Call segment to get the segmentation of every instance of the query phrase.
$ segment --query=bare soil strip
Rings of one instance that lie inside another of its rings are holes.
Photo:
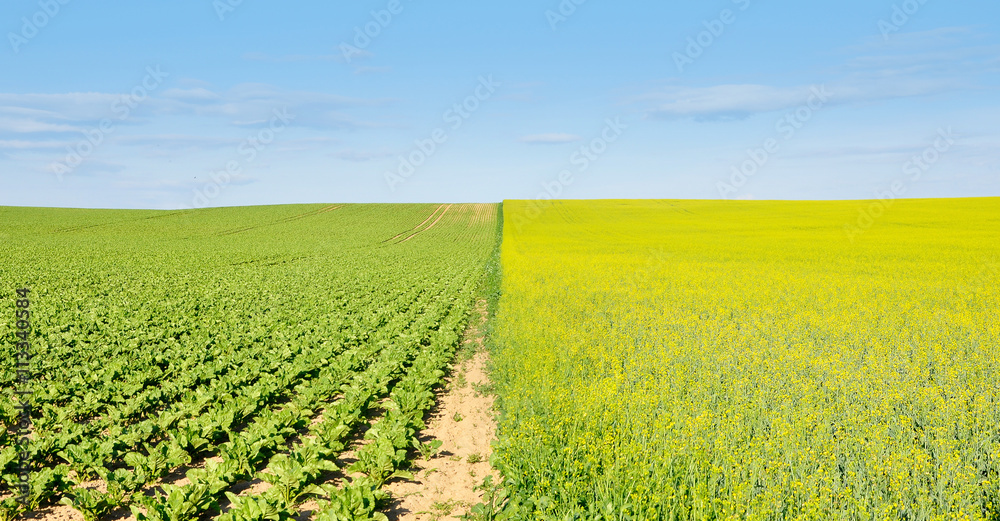
[[[325,213],[331,211],[336,210],[343,207],[343,205],[330,205],[332,206],[323,209],[318,212],[319,213]]]
[[[487,373],[488,355],[484,347],[485,324],[487,317],[486,300],[479,300],[476,310],[480,320],[471,322],[463,343],[475,353],[470,359],[458,362],[451,375],[446,380],[446,391],[439,395],[437,405],[431,413],[427,428],[420,433],[420,440],[425,443],[435,439],[443,442],[440,451],[429,460],[417,459],[412,466],[415,481],[396,481],[385,485],[391,496],[390,509],[384,513],[393,521],[413,521],[436,520],[467,513],[471,506],[481,501],[483,493],[474,489],[488,475],[497,476],[489,464],[492,441],[495,437],[496,425],[493,412],[493,396],[476,391],[489,383]]]

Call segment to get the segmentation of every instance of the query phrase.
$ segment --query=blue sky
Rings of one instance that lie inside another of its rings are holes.
[[[479,202],[534,198],[864,199],[882,197],[1000,196],[1000,4],[993,1],[846,1],[835,3],[744,0],[669,2],[611,2],[603,0],[472,2],[369,0],[354,2],[211,0],[88,2],[80,0],[5,0],[0,11],[0,205],[170,209],[207,206],[326,202]]]

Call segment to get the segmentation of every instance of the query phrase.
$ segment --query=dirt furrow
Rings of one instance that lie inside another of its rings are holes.
[[[487,317],[486,300],[480,300],[477,305],[478,321],[473,321],[464,339],[465,349],[475,351],[471,358],[458,362],[446,384],[446,391],[439,395],[437,407],[433,410],[426,429],[421,432],[421,441],[441,440],[442,444],[439,452],[428,460],[418,459],[413,464],[414,481],[396,481],[385,486],[391,495],[391,507],[386,513],[390,520],[407,521],[431,521],[465,513],[482,499],[482,493],[474,489],[488,475],[498,476],[490,466],[491,442],[495,439],[496,425],[493,410],[494,397],[485,390],[489,383],[487,371],[489,357],[484,346],[485,324]]]

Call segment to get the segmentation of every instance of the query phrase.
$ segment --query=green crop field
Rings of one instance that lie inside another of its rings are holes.
[[[306,497],[316,500],[314,520],[371,519],[384,494],[383,482],[404,472],[419,443],[415,435],[468,320],[474,294],[481,289],[488,260],[497,242],[498,205],[412,205],[315,205],[229,208],[171,212],[0,208],[0,374],[0,448],[0,520],[57,503],[69,504],[90,521],[132,509],[139,520],[174,521],[214,518],[226,521],[290,518]],[[15,408],[15,345],[25,339],[31,344],[32,435],[24,455],[15,446],[19,412]],[[20,340],[14,326],[17,288],[29,287],[31,334]],[[14,498],[20,484],[17,469],[23,455],[33,467],[25,504]],[[364,427],[365,444],[353,444],[352,465],[342,469],[334,464]],[[256,478],[271,484],[264,493],[239,492],[233,485]],[[169,482],[154,493],[151,484]],[[225,515],[215,508],[227,503]]]

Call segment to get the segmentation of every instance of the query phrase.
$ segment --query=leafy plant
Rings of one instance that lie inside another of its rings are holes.
[[[70,506],[82,513],[85,521],[97,521],[109,512],[113,508],[120,504],[108,495],[97,490],[84,488],[74,488],[69,493],[69,497],[63,497],[60,501],[62,504]]]
[[[493,475],[488,475],[476,489],[483,492],[482,502],[472,506],[468,514],[461,516],[464,521],[504,521],[518,519],[518,509],[509,504],[508,493],[498,484],[493,484]]]
[[[364,473],[379,485],[393,478],[414,479],[412,473],[398,469],[399,465],[406,460],[406,449],[396,449],[391,440],[386,438],[379,438],[360,449],[357,453],[357,461],[347,468],[352,472],[358,471]]]
[[[261,450],[262,441],[250,443],[245,439],[241,437],[237,438],[220,446],[220,454],[224,460],[233,462],[234,466],[233,471],[235,476],[239,479],[252,475],[257,465],[266,459]]]
[[[164,441],[154,447],[144,444],[149,455],[145,456],[137,452],[131,452],[125,455],[124,460],[127,464],[133,467],[137,478],[142,481],[147,482],[157,478],[172,468],[190,463],[191,458],[188,453],[175,444]]]
[[[196,425],[190,423],[186,423],[177,431],[172,433],[173,447],[178,451],[183,451],[194,457],[211,447],[211,441],[202,436],[202,429]]]
[[[283,521],[292,517],[290,512],[277,506],[272,498],[261,496],[240,497],[230,492],[226,492],[226,496],[230,499],[232,508],[217,518],[220,521]]]
[[[192,521],[208,510],[218,510],[218,506],[207,484],[192,484],[182,487],[167,484],[163,486],[164,492],[157,491],[153,497],[140,496],[139,503],[146,508],[146,513],[142,512],[136,505],[132,505],[131,509],[138,521]]]
[[[9,497],[0,501],[0,521],[13,521],[19,515],[25,511],[25,508],[17,498]]]
[[[113,471],[105,471],[101,478],[107,483],[108,496],[113,503],[117,505],[122,505],[135,493],[141,490],[143,486],[147,481],[133,471],[126,469],[116,469]]]
[[[376,510],[381,502],[388,498],[388,494],[380,489],[378,483],[366,478],[361,478],[350,483],[343,489],[339,489],[332,485],[325,485],[313,487],[311,492],[327,499],[318,501],[319,508],[313,517],[313,521],[362,521],[366,520],[389,521],[386,516]]]
[[[268,466],[269,472],[261,472],[257,474],[259,478],[271,484],[272,488],[268,490],[268,495],[275,497],[284,505],[293,505],[303,493],[306,486],[316,480],[323,471],[332,471],[337,469],[336,465],[331,461],[316,457],[315,451],[312,453],[294,452],[289,455],[280,454],[272,458]]]
[[[418,450],[421,456],[424,460],[429,460],[440,451],[443,441],[436,439],[423,443],[415,438],[412,441],[413,447]]]
[[[61,466],[52,468],[45,468],[32,472],[30,478],[29,483],[30,489],[27,500],[27,510],[34,510],[47,501],[63,493],[67,492],[72,485],[68,478],[68,468]]]

